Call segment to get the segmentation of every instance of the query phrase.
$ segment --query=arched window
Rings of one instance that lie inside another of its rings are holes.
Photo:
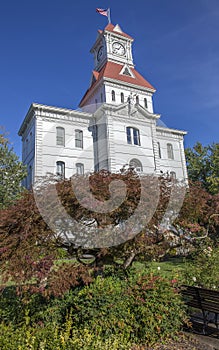
[[[140,133],[138,129],[136,128],[131,127],[127,127],[126,129],[127,139],[127,143],[129,144],[140,145]]]
[[[56,175],[60,177],[62,179],[66,178],[65,177],[65,163],[62,161],[57,161],[56,164]]]
[[[144,98],[144,107],[147,108],[148,108],[147,98]]]
[[[170,176],[172,179],[176,179],[176,173],[173,171],[170,172]]]
[[[136,96],[136,104],[139,104],[139,96]]]
[[[84,164],[82,163],[76,163],[76,174],[79,175],[83,175],[84,173]]]
[[[161,151],[160,142],[157,142],[158,150],[158,155],[160,159],[161,157]]]
[[[116,99],[115,98],[115,91],[113,89],[111,93],[112,97],[112,98],[113,103]]]
[[[121,92],[121,103],[124,103],[124,94],[125,93]]]
[[[57,127],[56,130],[56,145],[63,146],[65,146],[65,129],[62,127]]]
[[[168,159],[174,159],[173,148],[172,144],[168,143],[167,146],[167,153]]]
[[[79,148],[83,148],[83,131],[81,130],[77,130],[79,129],[75,130],[75,147]]]
[[[131,168],[137,171],[138,173],[143,172],[143,170],[142,163],[137,159],[132,159],[129,163],[130,168]]]

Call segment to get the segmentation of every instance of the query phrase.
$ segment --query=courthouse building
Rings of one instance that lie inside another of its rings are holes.
[[[121,168],[132,166],[138,173],[157,174],[168,174],[179,179],[186,179],[187,175],[184,148],[184,136],[186,132],[166,127],[160,120],[160,115],[154,113],[153,102],[153,95],[156,90],[135,68],[132,53],[133,38],[124,32],[119,25],[109,23],[103,30],[99,30],[97,38],[91,50],[94,57],[94,69],[91,76],[90,85],[79,103],[79,109],[76,110],[32,103],[18,133],[22,138],[22,158],[29,171],[24,185],[28,188],[40,177],[50,174],[56,174],[63,178],[68,178],[75,173],[79,174],[106,169],[112,172],[118,172]]]

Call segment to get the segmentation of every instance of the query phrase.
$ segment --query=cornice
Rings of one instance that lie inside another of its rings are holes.
[[[180,135],[186,135],[187,133],[187,131],[180,130],[169,128],[167,128],[156,126],[156,130],[159,132],[164,133],[168,133]]]
[[[120,80],[104,77],[103,76],[103,81],[106,82],[115,83],[113,84],[125,86],[127,87],[128,85],[130,88],[134,88],[136,89],[145,91],[153,93],[157,91],[154,89],[149,88],[134,84],[130,83],[124,82]]]
[[[82,122],[83,118],[85,120],[89,120],[92,116],[92,114],[84,112],[77,110],[72,110],[70,109],[53,106],[44,105],[35,103],[32,103],[24,120],[19,130],[18,135],[21,137],[28,124],[33,117],[38,116],[55,120],[55,119],[70,120],[79,121],[78,119],[79,117]],[[54,113],[56,116],[58,117],[54,117]]]
[[[130,42],[131,44],[134,40],[133,38],[124,36],[121,32],[121,35],[119,32],[115,31],[114,32],[110,31],[109,31],[105,29],[103,33],[104,34],[106,34],[110,36],[113,36],[119,39]]]
[[[93,96],[101,84],[106,83],[104,82],[110,83],[112,87],[117,87],[119,86],[124,87],[129,90],[131,91],[133,89],[137,89],[137,90],[146,92],[150,95],[149,96],[153,95],[153,94],[156,90],[148,88],[142,87],[142,86],[124,82],[123,81],[110,78],[102,77],[96,84],[94,88],[90,87],[90,91],[88,91],[87,95],[84,99],[83,101],[83,105],[85,105],[87,100]]]

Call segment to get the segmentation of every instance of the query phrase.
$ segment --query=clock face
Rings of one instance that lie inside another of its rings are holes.
[[[101,57],[102,59],[103,53],[103,46],[102,46],[98,49],[97,56],[97,60],[100,61]]]
[[[112,46],[113,50],[112,49],[113,54],[121,55],[122,56],[124,55],[126,51],[124,46],[119,42],[114,42]]]

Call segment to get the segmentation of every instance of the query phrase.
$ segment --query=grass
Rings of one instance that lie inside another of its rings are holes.
[[[159,275],[166,279],[172,280],[175,279],[180,280],[182,275],[182,273],[188,266],[189,261],[184,258],[173,258],[166,261],[160,262],[154,261],[146,263],[135,262],[133,265],[133,268],[137,274],[148,273],[152,273],[156,275]]]

